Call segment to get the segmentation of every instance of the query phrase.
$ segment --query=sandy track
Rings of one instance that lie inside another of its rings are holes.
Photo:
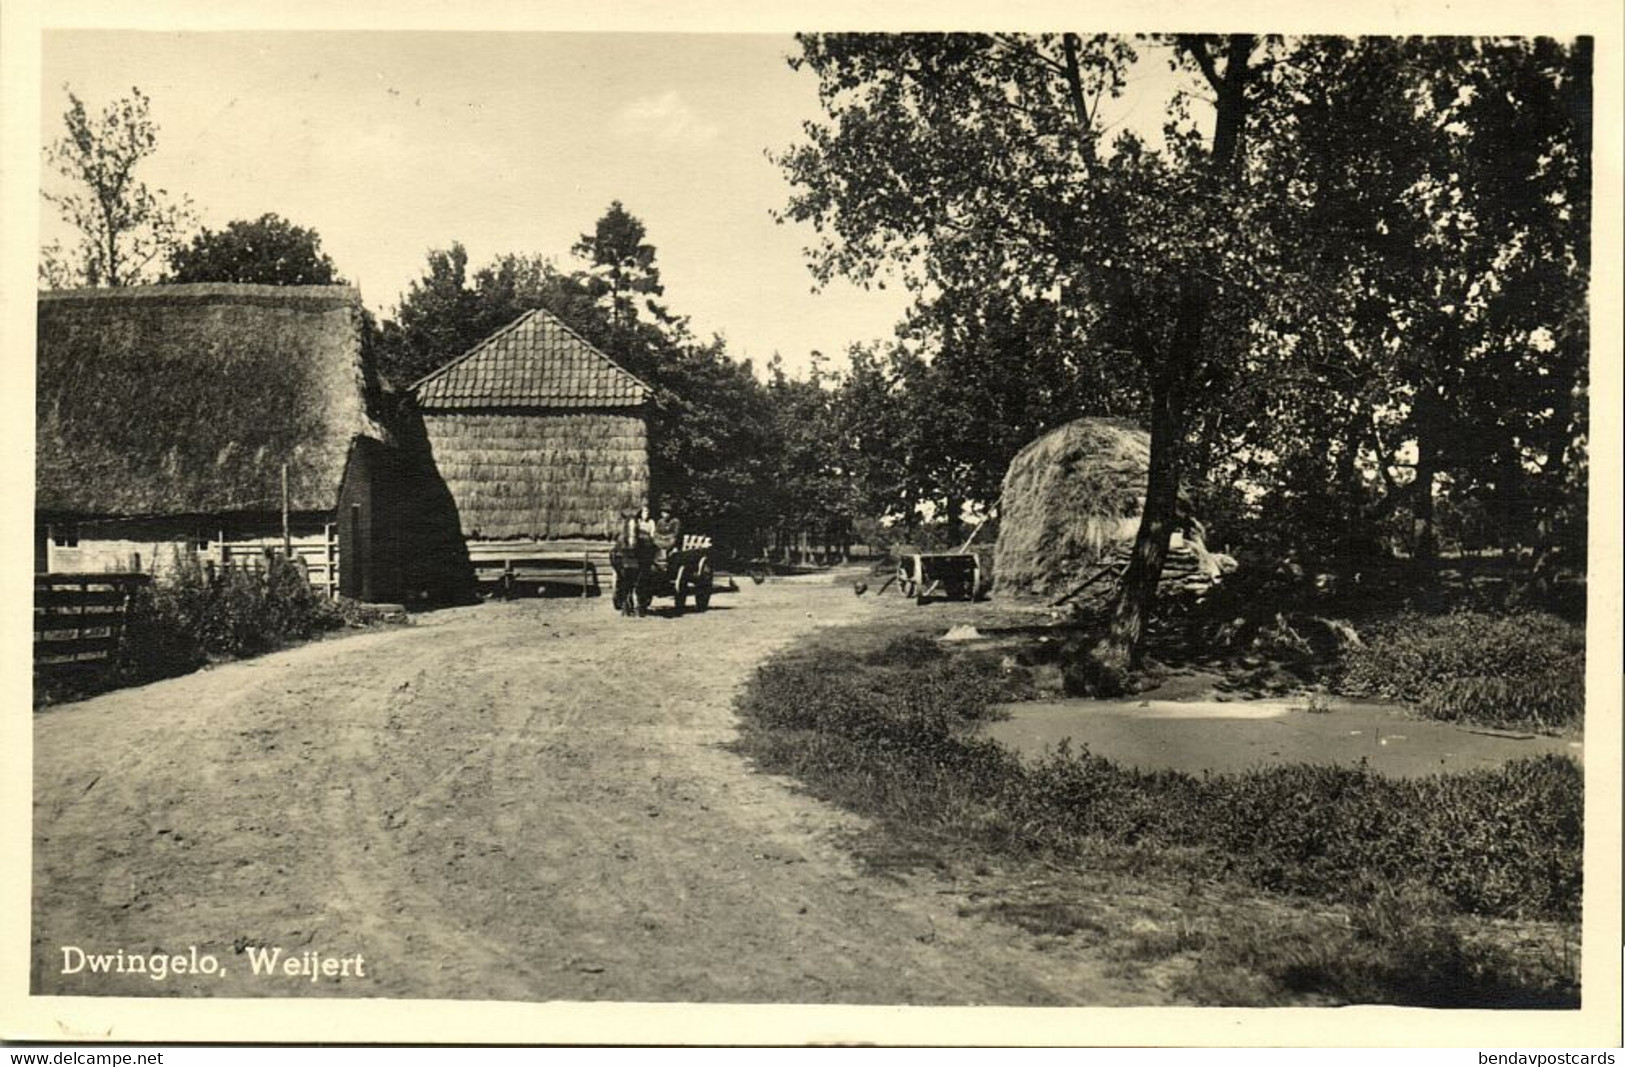
[[[434,613],[412,627],[327,642],[41,713],[35,722],[34,992],[87,995],[336,996],[565,1000],[1011,1004],[1145,1003],[1157,994],[1125,988],[1079,950],[1040,947],[1013,929],[958,915],[965,900],[927,880],[865,877],[837,842],[857,821],[760,773],[724,747],[735,734],[732,699],[751,669],[773,650],[813,628],[877,608],[826,579],[751,586],[702,615],[622,621],[601,601],[531,600]],[[211,953],[220,975],[63,974],[65,945],[103,954]],[[254,975],[250,960],[260,948],[338,959],[361,954],[366,976]]]

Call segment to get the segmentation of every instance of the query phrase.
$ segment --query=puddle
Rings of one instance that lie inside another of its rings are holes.
[[[1400,778],[1494,767],[1513,759],[1552,753],[1582,759],[1583,745],[1576,739],[1487,730],[1412,718],[1390,705],[1336,701],[1328,711],[1305,711],[1305,700],[1212,701],[1125,700],[1109,701],[1077,699],[1006,705],[1012,718],[988,725],[984,734],[1029,757],[1038,757],[1064,740],[1117,762],[1147,770],[1236,772],[1274,764],[1305,763],[1354,766],[1364,760],[1375,771]]]

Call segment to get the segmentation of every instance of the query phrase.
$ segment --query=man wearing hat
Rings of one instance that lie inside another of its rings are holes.
[[[659,508],[659,517],[654,524],[653,540],[662,561],[666,560],[671,552],[681,547],[682,523],[673,513],[672,507],[669,501],[663,500]]]

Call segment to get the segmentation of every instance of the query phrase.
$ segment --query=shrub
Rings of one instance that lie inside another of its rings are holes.
[[[1545,613],[1523,612],[1502,615],[1460,610],[1440,617],[1404,612],[1369,636],[1363,647],[1348,650],[1341,687],[1347,692],[1404,702],[1433,718],[1557,729],[1579,721],[1584,711],[1584,634],[1582,628]]]
[[[175,569],[137,597],[131,607],[124,674],[129,682],[165,677],[193,670],[211,658],[228,659],[260,654],[346,624],[345,609],[314,591],[294,564],[272,557],[263,571],[231,569],[210,577],[194,557],[179,561]]]

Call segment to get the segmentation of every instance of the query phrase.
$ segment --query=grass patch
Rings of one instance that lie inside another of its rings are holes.
[[[1227,924],[1192,939],[1199,951],[1194,968],[1177,984],[1181,993],[1200,1004],[1271,1006],[1292,1003],[1307,995],[1345,1003],[1385,1003],[1438,1008],[1565,1008],[1579,1005],[1577,960],[1565,940],[1520,953],[1463,933],[1463,921],[1430,891],[1403,886],[1393,887],[1350,909],[1347,924],[1313,922],[1264,928],[1255,923]]]
[[[741,698],[742,748],[764,770],[796,776],[815,794],[881,821],[886,837],[951,852],[1032,858],[1172,880],[1223,881],[1354,910],[1349,929],[1299,946],[1267,929],[1227,941],[1207,927],[1193,926],[1171,940],[1165,929],[1119,951],[1152,959],[1201,949],[1256,985],[1239,1003],[1315,990],[1333,1000],[1442,1004],[1446,986],[1462,990],[1463,1004],[1513,1003],[1519,995],[1564,997],[1564,979],[1530,975],[1456,935],[1453,916],[1569,922],[1580,903],[1582,778],[1575,762],[1558,756],[1518,761],[1497,769],[1419,779],[1389,779],[1364,769],[1289,765],[1229,776],[1137,771],[1090,754],[1063,750],[1030,764],[975,732],[1023,683],[1004,661],[985,653],[951,652],[921,635],[868,628],[827,633],[763,666]],[[996,916],[1032,932],[1057,934],[1093,928],[1085,916],[1048,902]],[[1219,994],[1191,987],[1195,1000]],[[1396,917],[1416,911],[1409,927]]]
[[[1405,702],[1431,718],[1558,731],[1578,725],[1584,716],[1585,637],[1582,627],[1541,612],[1495,613],[1460,611],[1434,617],[1406,611],[1374,628],[1362,646],[1347,652],[1341,686],[1347,693]]]

